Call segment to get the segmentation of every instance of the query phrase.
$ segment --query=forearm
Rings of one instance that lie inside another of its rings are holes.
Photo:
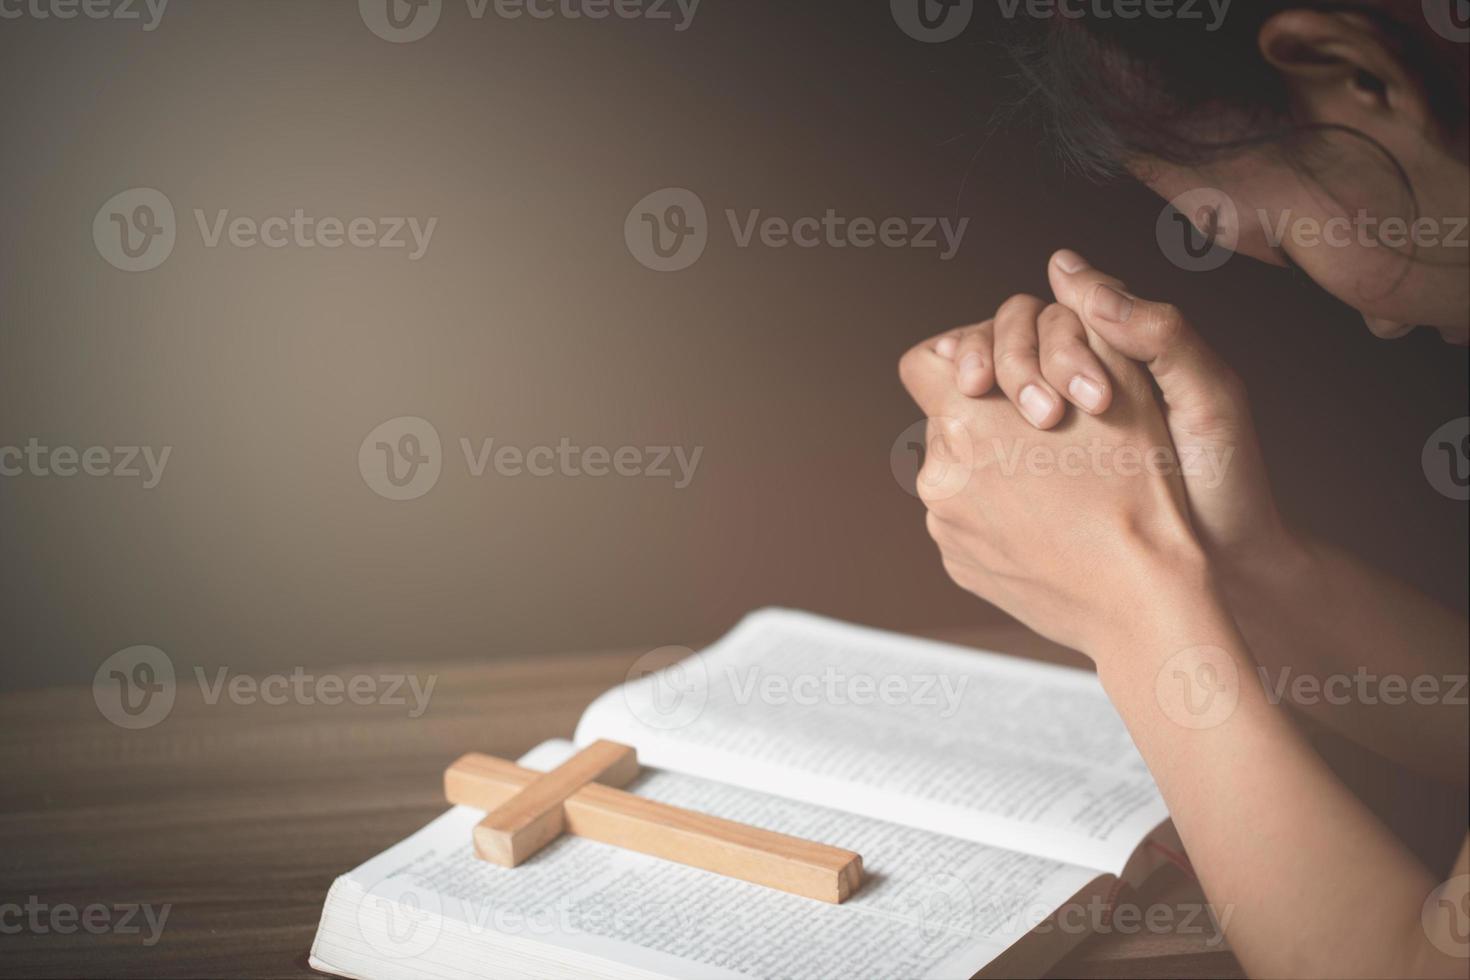
[[[1470,763],[1470,709],[1467,705],[1466,675],[1470,630],[1465,619],[1411,588],[1329,545],[1287,537],[1258,562],[1232,565],[1222,573],[1221,586],[1230,609],[1259,667],[1260,677],[1271,700],[1290,705],[1317,722],[1389,758],[1447,782],[1465,783]]]
[[[1161,584],[1125,630],[1104,640],[1095,653],[1102,681],[1154,775],[1213,906],[1230,912],[1225,931],[1251,976],[1462,975],[1462,964],[1441,956],[1419,928],[1420,908],[1436,881],[1336,778],[1291,724],[1286,712],[1267,700],[1238,631],[1203,571],[1168,569],[1154,579]]]

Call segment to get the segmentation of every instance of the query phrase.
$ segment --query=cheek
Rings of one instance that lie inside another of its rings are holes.
[[[1232,230],[1225,242],[1236,254],[1277,266],[1297,265],[1317,286],[1369,318],[1443,328],[1462,336],[1470,327],[1469,233],[1463,219],[1447,219],[1422,230],[1415,224],[1418,208],[1406,197],[1398,175],[1382,171],[1381,162],[1371,158],[1309,181],[1269,156],[1251,156],[1203,174],[1168,166],[1134,166],[1134,173],[1162,197],[1170,201],[1206,186],[1224,190],[1220,222]],[[1440,208],[1443,213],[1462,214],[1464,202]]]
[[[1386,320],[1410,326],[1463,327],[1467,319],[1466,299],[1470,294],[1463,266],[1453,267],[1433,264],[1423,257],[1415,257],[1397,249],[1355,241],[1343,246],[1320,245],[1290,248],[1292,258],[1319,287],[1367,317]]]
[[[1339,245],[1309,242],[1288,244],[1286,249],[1300,269],[1326,292],[1364,314],[1394,320],[1403,319],[1405,296],[1413,294],[1405,289],[1414,274],[1413,264],[1403,256],[1385,248],[1365,246],[1355,242]]]

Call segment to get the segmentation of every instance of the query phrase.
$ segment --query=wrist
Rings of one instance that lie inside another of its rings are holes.
[[[1138,549],[1117,580],[1128,583],[1126,589],[1114,595],[1088,643],[1087,653],[1096,663],[1101,674],[1117,660],[1132,662],[1149,656],[1147,651],[1178,645],[1189,646],[1212,642],[1202,634],[1215,635],[1230,618],[1215,568],[1203,550],[1192,538],[1170,544]]]
[[[1171,603],[1153,605],[1141,611],[1129,631],[1114,633],[1096,658],[1097,673],[1105,692],[1125,718],[1145,718],[1161,707],[1169,718],[1189,728],[1197,727],[1192,721],[1209,722],[1210,717],[1193,718],[1195,711],[1180,711],[1170,700],[1181,696],[1181,677],[1191,682],[1195,693],[1207,696],[1212,689],[1225,695],[1232,706],[1242,690],[1242,681],[1253,674],[1255,665],[1223,603],[1206,591],[1179,592]]]
[[[1215,565],[1218,585],[1231,608],[1252,606],[1262,595],[1275,596],[1299,588],[1301,583],[1315,580],[1314,571],[1317,561],[1317,555],[1310,539],[1279,523],[1272,533],[1260,537],[1252,547],[1238,550],[1217,558]]]

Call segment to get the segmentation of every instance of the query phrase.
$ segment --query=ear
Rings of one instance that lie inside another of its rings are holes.
[[[1295,9],[1276,14],[1262,25],[1257,42],[1264,58],[1279,71],[1291,93],[1294,107],[1314,121],[1345,124],[1364,129],[1397,123],[1421,132],[1433,124],[1427,96],[1417,78],[1385,42],[1385,37],[1370,18],[1344,11],[1330,12]]]

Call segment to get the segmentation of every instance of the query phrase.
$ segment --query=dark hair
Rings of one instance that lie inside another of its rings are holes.
[[[1348,11],[1371,19],[1400,60],[1420,73],[1435,116],[1447,130],[1464,123],[1465,101],[1457,75],[1427,29],[1419,2],[1314,2],[1310,0],[1248,0],[1232,5],[1218,24],[1208,19],[1100,16],[1088,4],[1058,0],[1059,11],[1046,18],[1018,18],[1007,43],[1026,90],[1018,107],[1030,115],[1039,101],[1041,123],[1067,165],[1096,180],[1121,175],[1129,159],[1147,157],[1177,164],[1197,165],[1271,142],[1300,150],[1306,137],[1335,127],[1294,125],[1291,119],[1284,80],[1259,52],[1257,39],[1263,23],[1286,9]]]

